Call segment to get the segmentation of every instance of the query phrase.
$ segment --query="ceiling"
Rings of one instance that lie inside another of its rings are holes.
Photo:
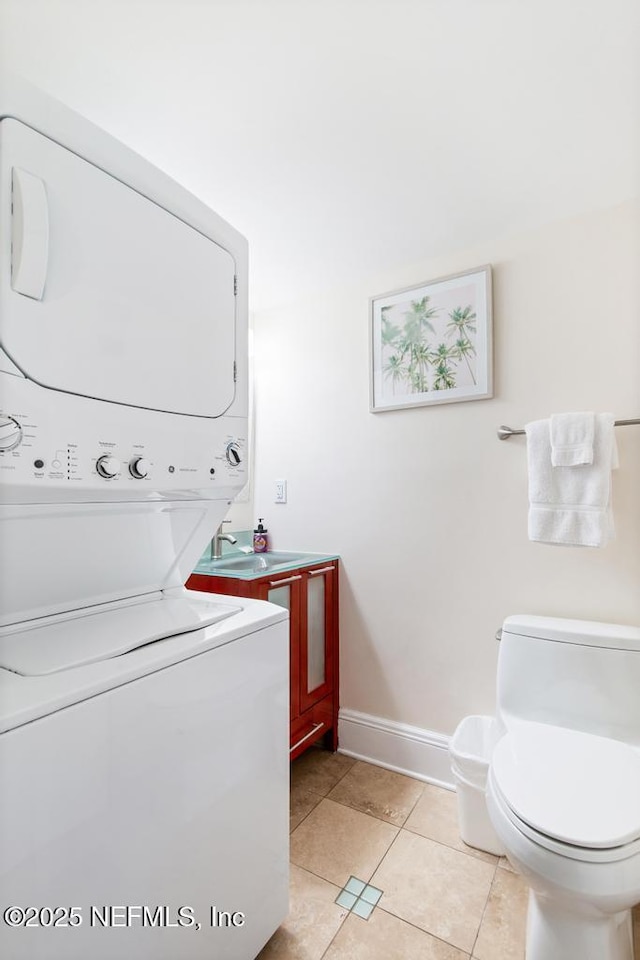
[[[0,0],[1,61],[103,126],[189,188],[248,237],[251,255],[251,306],[256,310],[310,296],[359,276],[438,256],[491,238],[622,201],[638,194],[640,172],[640,4],[633,0],[132,0]]]

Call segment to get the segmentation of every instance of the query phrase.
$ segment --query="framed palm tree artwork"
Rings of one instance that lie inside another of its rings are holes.
[[[486,266],[371,298],[370,303],[370,408],[373,413],[415,406],[484,399],[492,397],[492,325],[491,266]]]

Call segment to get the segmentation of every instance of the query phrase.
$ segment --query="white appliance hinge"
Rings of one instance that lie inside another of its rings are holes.
[[[238,279],[237,275],[234,275],[234,296],[237,296],[238,292]]]

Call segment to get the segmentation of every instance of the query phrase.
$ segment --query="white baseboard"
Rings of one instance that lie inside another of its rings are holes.
[[[348,709],[341,709],[339,713],[339,752],[352,757],[449,789],[455,789],[448,754],[449,737],[435,732]]]

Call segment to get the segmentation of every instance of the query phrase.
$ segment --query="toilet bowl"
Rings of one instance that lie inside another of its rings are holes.
[[[607,737],[532,720],[514,723],[498,743],[492,756],[487,787],[487,803],[490,819],[515,868],[522,874],[530,886],[526,960],[633,960],[631,907],[640,900],[640,749]]]

